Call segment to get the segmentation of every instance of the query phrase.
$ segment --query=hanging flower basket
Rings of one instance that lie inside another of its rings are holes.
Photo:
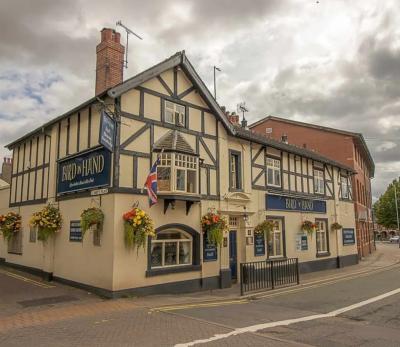
[[[127,248],[133,248],[137,247],[138,251],[140,247],[145,247],[147,236],[154,237],[155,235],[155,231],[153,222],[149,216],[144,211],[136,207],[123,214],[124,226],[124,234],[125,244]]]
[[[20,214],[13,212],[8,212],[8,213],[4,215],[0,215],[0,230],[2,233],[5,240],[10,240],[13,236],[15,234],[21,230],[21,218]]]
[[[334,222],[331,226],[331,231],[336,231],[342,229],[342,225],[338,224],[340,223]]]
[[[47,241],[48,237],[58,232],[59,232],[62,226],[62,217],[58,208],[51,205],[48,205],[41,210],[41,211],[34,213],[30,221],[30,227],[38,227],[38,239],[42,241]]]
[[[218,214],[212,212],[208,212],[207,214],[203,216],[201,220],[201,224],[203,232],[207,234],[207,238],[210,243],[216,245],[221,245],[223,241],[223,232],[228,230],[228,226],[227,221],[223,217]]]
[[[273,230],[274,226],[274,222],[271,220],[266,220],[261,223],[258,224],[254,229],[254,233],[256,234],[260,234],[267,235],[268,238],[270,234]]]
[[[98,231],[102,231],[104,219],[104,215],[103,211],[99,208],[92,207],[84,210],[81,215],[80,226],[81,224],[82,233],[82,237],[84,236],[87,230],[94,226],[96,227]]]
[[[316,228],[316,224],[313,223],[313,222],[306,220],[302,223],[301,227],[302,231],[306,232],[310,235],[312,235]]]

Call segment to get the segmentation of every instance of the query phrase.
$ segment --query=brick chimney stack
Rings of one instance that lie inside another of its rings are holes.
[[[123,82],[123,69],[125,48],[120,42],[120,34],[113,29],[107,28],[103,28],[101,31],[101,42],[97,45],[96,50],[97,59],[96,66],[96,86],[95,95],[98,95],[110,88],[111,88]]]
[[[12,167],[12,159],[10,158],[4,157],[4,160],[2,164],[2,170],[0,176],[1,179],[10,184],[11,183]]]

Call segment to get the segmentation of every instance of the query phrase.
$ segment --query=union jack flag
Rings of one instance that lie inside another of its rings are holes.
[[[149,175],[148,175],[144,186],[146,187],[148,196],[149,198],[149,205],[150,207],[157,203],[158,202],[157,193],[157,166],[159,165],[160,161],[160,157],[158,157],[151,168]]]

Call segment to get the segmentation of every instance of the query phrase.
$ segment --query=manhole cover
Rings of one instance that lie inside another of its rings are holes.
[[[59,303],[75,301],[79,300],[79,299],[72,296],[65,295],[61,295],[61,296],[48,297],[39,299],[28,300],[22,301],[20,301],[17,303],[23,307],[30,307],[46,305]]]

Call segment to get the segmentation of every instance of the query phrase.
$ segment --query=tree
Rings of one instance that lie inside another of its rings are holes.
[[[384,194],[380,196],[379,200],[375,203],[373,207],[376,218],[377,223],[389,229],[397,229],[397,218],[396,214],[395,193],[395,186],[397,193],[398,205],[400,208],[400,179],[398,180],[394,180],[387,188]]]

